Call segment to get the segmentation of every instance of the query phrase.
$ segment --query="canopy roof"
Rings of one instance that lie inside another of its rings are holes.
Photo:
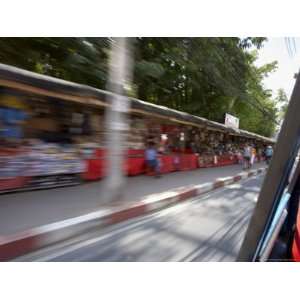
[[[0,64],[0,86],[9,87],[20,90],[58,98],[88,105],[107,106],[107,98],[112,95],[112,93],[85,85],[78,84],[49,76],[39,74],[4,64]],[[140,100],[131,98],[131,111],[167,118],[175,122],[179,122],[193,126],[204,127],[214,130],[220,131],[261,141],[267,143],[275,143],[274,139],[269,138],[244,130],[231,128],[223,124],[200,117],[166,107],[157,105]]]

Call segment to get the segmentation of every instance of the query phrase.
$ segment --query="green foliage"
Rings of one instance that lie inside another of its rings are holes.
[[[284,90],[283,89],[279,89],[277,92],[277,97],[276,95],[275,101],[276,101],[278,106],[279,106],[278,118],[280,122],[284,119],[288,106],[289,101],[287,96]]]
[[[143,60],[136,64],[136,67],[137,71],[142,75],[140,76],[147,77],[157,79],[158,79],[162,76],[164,72],[164,68],[159,64],[154,62],[150,62]]]
[[[277,94],[276,101],[279,103],[283,104],[287,104],[288,102],[288,98],[284,90],[285,89],[280,88],[282,89],[278,89]]]
[[[0,59],[1,63],[5,63],[29,70],[44,74],[69,80],[80,83],[101,87],[105,86],[107,70],[107,51],[110,45],[107,38],[92,39],[76,38],[0,38]]]
[[[271,98],[271,92],[265,89],[262,83],[264,78],[277,69],[277,62],[272,62],[259,68],[254,65],[258,52],[249,50],[255,48],[261,48],[265,38],[163,38],[138,38],[137,43],[135,57],[138,63],[145,61],[159,63],[164,70],[159,77],[154,80],[139,68],[135,69],[135,83],[138,88],[138,96],[144,100],[167,106],[211,119],[223,123],[225,112],[231,113],[240,118],[241,128],[271,137],[275,130],[277,109],[274,102]]]
[[[277,115],[276,103],[272,100],[270,91],[266,90],[262,83],[263,79],[276,69],[276,61],[257,68],[254,64],[258,54],[256,49],[260,49],[266,39],[261,37],[231,38],[218,37],[208,38],[179,38],[136,38],[134,45],[134,76],[132,86],[128,89],[128,93],[143,100],[174,108],[220,122],[224,122],[224,114],[228,112],[240,118],[240,127],[244,129],[268,136],[272,135],[275,129],[274,119]],[[107,76],[108,56],[112,39],[108,38],[0,38],[0,62],[41,73],[80,83],[102,88],[106,87]]]

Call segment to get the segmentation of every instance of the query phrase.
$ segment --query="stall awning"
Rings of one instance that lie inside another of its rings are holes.
[[[0,85],[35,94],[59,98],[67,101],[71,101],[82,104],[103,107],[108,105],[107,102],[108,97],[112,95],[112,93],[84,85],[74,83],[60,79],[44,75],[39,74],[3,64],[0,64]],[[199,127],[205,127],[210,130],[214,130],[242,136],[263,141],[269,143],[275,143],[275,140],[252,133],[244,130],[234,129],[223,124],[183,112],[150,103],[137,99],[131,98],[131,112],[135,112],[141,114],[147,114],[155,117],[167,119],[171,121]]]

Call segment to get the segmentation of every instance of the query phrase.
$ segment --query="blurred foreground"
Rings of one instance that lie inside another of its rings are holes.
[[[59,244],[20,258],[16,261],[235,261],[257,198],[263,179],[263,175],[234,184],[211,193],[206,196],[195,198],[195,201],[177,205],[157,213],[113,226],[100,231],[96,231],[64,243]]]
[[[8,235],[13,234],[36,227],[75,217],[112,206],[116,208],[126,205],[132,205],[150,197],[174,191],[174,189],[183,188],[188,188],[194,185],[213,183],[218,180],[232,176],[238,175],[241,171],[241,165],[218,168],[211,168],[167,174],[158,179],[147,176],[132,177],[128,179],[126,189],[122,191],[122,199],[116,203],[106,203],[105,200],[107,192],[105,181],[89,183],[73,187],[36,191],[21,193],[12,193],[1,196],[0,207],[0,235]],[[264,167],[266,163],[261,163],[254,166],[253,170]]]
[[[162,106],[135,99],[129,98],[133,64],[124,38],[111,40],[110,65],[107,81],[108,92],[91,87],[37,74],[5,65],[0,65],[0,193],[8,194],[1,197],[1,227],[0,246],[7,249],[7,241],[11,240],[9,234],[21,235],[32,227],[49,224],[58,221],[62,221],[107,207],[116,207],[143,200],[144,197],[161,192],[172,192],[173,188],[188,189],[190,185],[196,185],[202,183],[214,183],[219,177],[236,175],[244,166],[249,169],[264,161],[267,157],[265,149],[276,143],[273,139],[240,129],[239,118],[226,114],[224,124]],[[167,176],[154,183],[151,175]],[[27,248],[22,245],[18,253],[24,253]],[[23,193],[24,191],[43,190],[45,191]],[[127,176],[142,176],[128,180]],[[241,45],[237,44],[239,51],[244,51]],[[184,175],[176,173],[180,171],[188,172]],[[194,196],[194,191],[184,196]],[[218,167],[231,166],[223,169]],[[66,188],[72,185],[78,187]]]

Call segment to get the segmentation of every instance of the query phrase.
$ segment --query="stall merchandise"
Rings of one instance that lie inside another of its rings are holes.
[[[0,180],[3,179],[11,179],[20,176],[24,176],[24,174],[26,170],[26,155],[16,150],[5,150],[3,148],[0,154]]]
[[[214,156],[212,155],[200,155],[198,159],[198,164],[200,168],[204,168],[211,167],[215,166],[214,161]]]
[[[145,149],[145,141],[147,134],[147,127],[144,120],[140,118],[135,117],[130,120],[130,130],[128,134],[126,143],[125,147],[128,149],[132,149],[141,150]]]
[[[26,155],[21,151],[17,149],[5,149],[3,146],[0,152],[0,193],[21,188],[25,186],[28,180],[25,176],[26,166],[25,159]]]
[[[32,145],[20,148],[13,151],[5,151],[2,149],[0,157],[0,190],[3,191],[14,189],[27,188],[35,188],[47,186],[59,186],[79,183],[79,175],[85,171],[86,167],[85,162],[80,153],[75,147],[65,146],[56,144],[44,143],[40,141],[35,141]]]

